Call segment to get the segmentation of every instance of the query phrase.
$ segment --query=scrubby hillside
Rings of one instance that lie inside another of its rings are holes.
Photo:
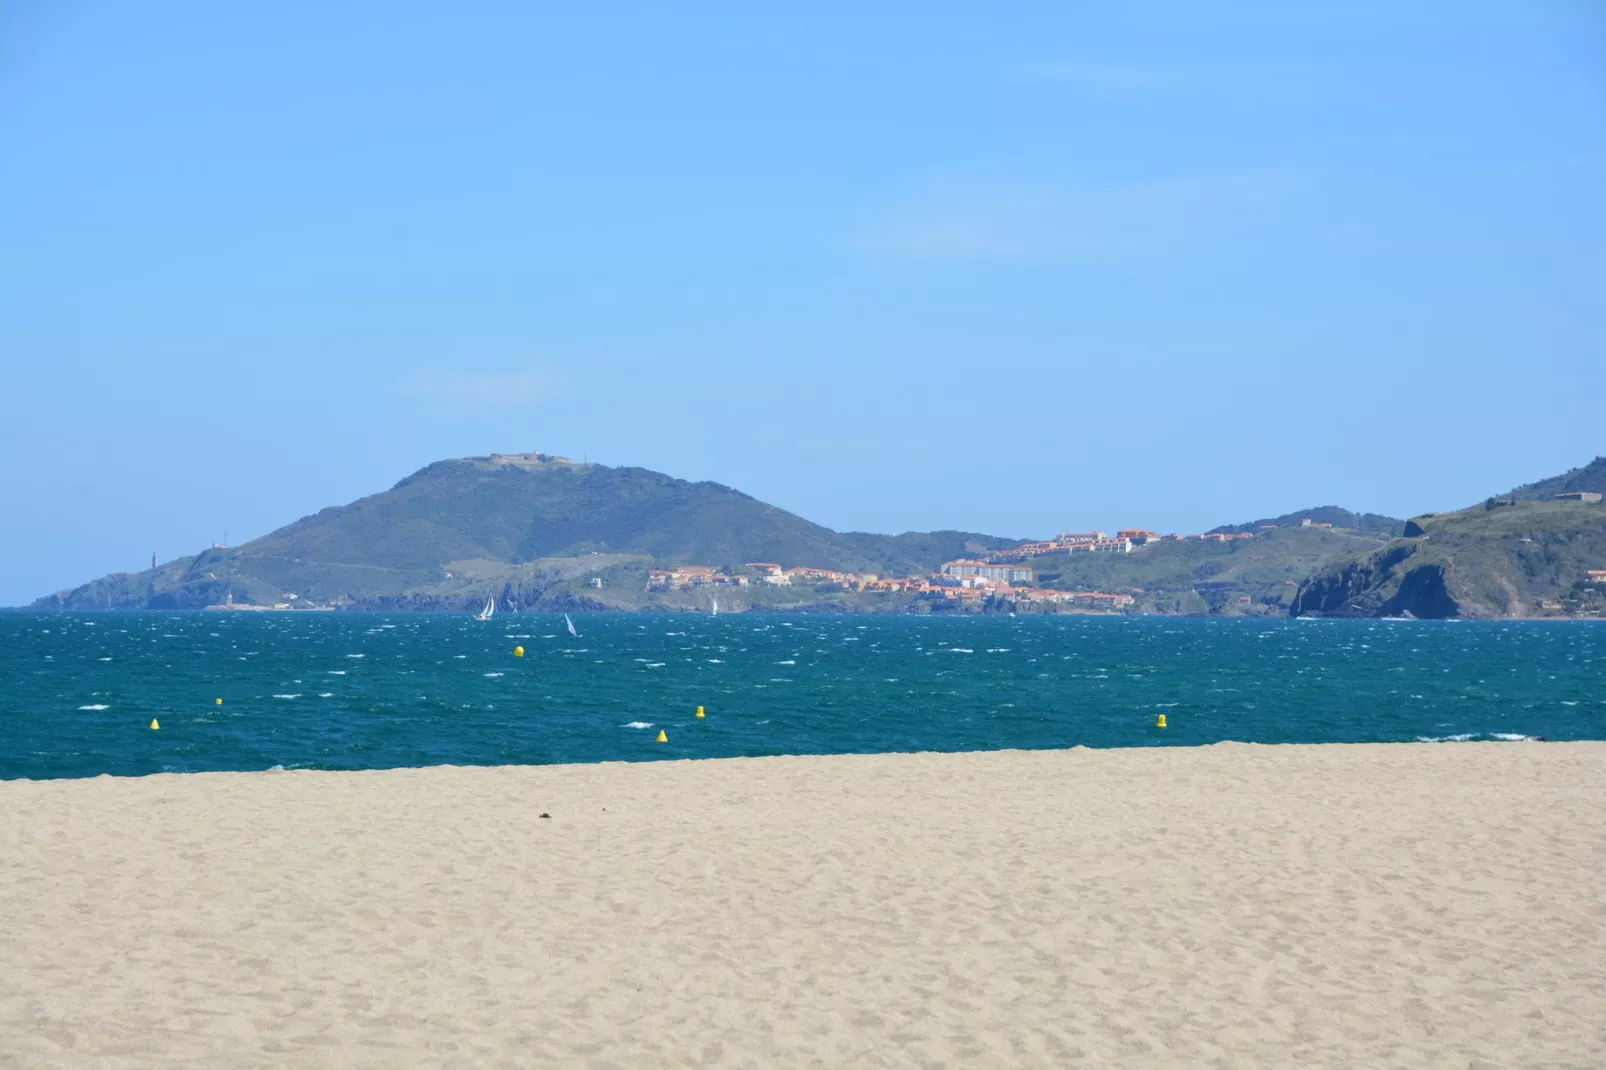
[[[1590,569],[1606,569],[1606,509],[1597,503],[1521,500],[1509,505],[1488,505],[1453,513],[1415,518],[1407,529],[1410,534],[1370,553],[1337,563],[1303,583],[1290,609],[1295,615],[1456,617],[1539,616],[1567,613],[1590,615],[1600,612],[1603,588],[1587,581]]]
[[[1405,520],[1374,513],[1358,513],[1335,506],[1321,506],[1241,524],[1227,525],[1212,529],[1212,533],[1235,533],[1257,531],[1267,527],[1297,527],[1307,519],[1314,525],[1327,524],[1337,528],[1397,536],[1403,532]]]
[[[1583,491],[1599,493],[1606,493],[1606,457],[1598,457],[1587,465],[1547,479],[1521,486],[1499,496],[1499,500],[1552,500],[1557,494]]]
[[[1031,559],[1042,581],[1062,589],[1134,592],[1141,609],[1164,612],[1283,612],[1301,580],[1337,560],[1376,548],[1386,540],[1381,534],[1355,530],[1289,527],[1257,533],[1254,538],[1225,541],[1163,540],[1128,554],[1092,553],[1048,555]]]
[[[863,572],[892,573],[924,572],[961,553],[1011,545],[1016,541],[958,531],[899,535],[841,534],[714,482],[689,482],[644,469],[581,465],[542,455],[495,455],[433,463],[382,493],[311,515],[237,548],[215,549],[138,574],[117,574],[41,600],[35,606],[78,608],[198,608],[232,596],[235,601],[270,605],[293,593],[301,600],[363,606],[460,609],[491,592],[527,591],[526,604],[542,599],[575,599],[572,581],[645,574],[646,567],[698,563],[730,568],[754,560]]]

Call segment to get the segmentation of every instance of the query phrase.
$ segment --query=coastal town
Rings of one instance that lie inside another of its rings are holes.
[[[908,593],[946,598],[967,606],[997,599],[1023,605],[1062,606],[1076,609],[1116,612],[1131,608],[1136,601],[1132,594],[1038,587],[1036,570],[1028,562],[1031,558],[1054,554],[1101,553],[1131,553],[1163,540],[1224,542],[1255,537],[1253,532],[1162,535],[1148,529],[1121,529],[1113,537],[1102,531],[1060,533],[1053,538],[946,562],[928,576],[885,576],[802,566],[787,567],[775,562],[746,562],[739,571],[723,572],[713,566],[689,565],[649,571],[648,591],[672,591],[753,585],[831,587],[854,593]],[[1304,526],[1330,526],[1305,520]]]

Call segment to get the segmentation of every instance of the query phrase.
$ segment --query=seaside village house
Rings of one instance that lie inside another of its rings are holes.
[[[1036,589],[1036,569],[1022,562],[1031,556],[1060,553],[1127,553],[1165,538],[1219,540],[1250,537],[1248,533],[1232,535],[1163,536],[1148,529],[1122,529],[1113,537],[1102,531],[1060,533],[1052,540],[986,552],[978,558],[961,558],[943,563],[932,577],[888,577],[807,566],[786,567],[779,562],[744,562],[743,569],[763,584],[773,586],[835,586],[848,591],[871,593],[939,593],[965,604],[977,603],[992,595],[1036,604],[1063,604],[1088,609],[1118,611],[1135,604],[1130,594]],[[662,591],[694,589],[722,585],[747,586],[750,582],[747,574],[728,575],[709,565],[683,565],[668,569],[651,569],[647,589]]]
[[[987,561],[1017,561],[1032,556],[1065,553],[1126,553],[1163,539],[1159,533],[1146,529],[1122,529],[1112,538],[1102,531],[1059,533],[1052,540],[1026,543],[1013,549],[991,551],[984,556]]]
[[[672,590],[691,589],[709,586],[749,586],[748,577],[740,575],[734,576],[723,573],[710,566],[688,565],[666,570],[655,569],[649,571],[648,590]]]
[[[918,577],[884,577],[805,566],[786,568],[775,562],[746,562],[744,568],[755,573],[761,583],[779,586],[838,586],[844,590],[867,593],[939,593],[964,605],[977,605],[993,595],[1029,604],[1064,605],[1107,612],[1124,610],[1136,602],[1131,594],[1043,589],[1034,587],[1036,576],[1034,568],[1011,560],[998,560],[1012,552],[999,550],[981,559],[961,558],[944,563],[930,579]],[[670,569],[649,570],[648,590],[687,590],[725,585],[748,586],[747,575],[728,575],[711,566],[685,565]],[[1107,543],[1112,548],[1101,552],[1129,552],[1135,538],[1150,541],[1160,537],[1154,533],[1130,528],[1117,539],[1106,539],[1102,533],[1070,536],[1092,551]]]

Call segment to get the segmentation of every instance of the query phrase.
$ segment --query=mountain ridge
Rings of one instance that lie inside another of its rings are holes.
[[[1267,527],[1287,527],[1298,526],[1307,519],[1312,524],[1353,530],[1376,531],[1394,535],[1402,534],[1406,522],[1402,519],[1374,513],[1358,513],[1328,504],[1236,525],[1224,525],[1209,530],[1211,534],[1251,532]]]
[[[1520,486],[1495,497],[1506,500],[1543,500],[1551,498],[1558,494],[1583,491],[1606,494],[1606,456],[1600,456],[1583,466],[1569,470],[1559,475]]]
[[[655,565],[713,564],[727,569],[758,560],[845,571],[892,573],[928,571],[943,559],[1017,545],[1021,540],[968,532],[948,531],[884,535],[860,532],[838,533],[719,483],[687,481],[643,468],[582,464],[544,454],[496,455],[433,462],[378,493],[310,514],[238,547],[218,547],[137,573],[118,573],[34,601],[33,608],[198,608],[233,599],[272,604],[293,593],[300,600],[374,607],[416,601],[428,608],[460,608],[485,595],[486,585],[536,583],[557,567],[532,563],[585,558],[606,558],[619,578]],[[474,583],[461,583],[459,570],[475,575]]]
[[[35,600],[34,609],[194,609],[225,602],[318,604],[348,608],[461,611],[493,596],[510,609],[706,609],[707,591],[655,592],[648,571],[700,563],[732,573],[751,561],[880,575],[925,574],[944,561],[1019,546],[1024,540],[971,532],[839,533],[714,481],[690,482],[644,468],[594,465],[538,453],[447,459],[426,465],[381,492],[314,512],[238,547],[215,547],[137,573],[117,573]],[[1212,530],[1217,535],[1251,532],[1253,539],[1161,541],[1130,554],[1063,554],[1032,558],[1043,586],[1131,593],[1135,612],[1365,616],[1511,616],[1597,612],[1591,569],[1606,569],[1606,509],[1591,503],[1546,500],[1570,491],[1606,488],[1606,457],[1529,485],[1464,511],[1404,520],[1325,506]],[[732,608],[762,610],[926,610],[949,607],[903,595],[854,595],[828,585],[762,585],[754,571],[751,586],[718,596]]]

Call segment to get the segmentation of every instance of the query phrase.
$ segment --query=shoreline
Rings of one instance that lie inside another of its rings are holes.
[[[441,766],[336,772],[185,774],[0,782],[1,911],[0,1046],[24,1065],[132,1066],[189,1059],[238,1065],[700,1065],[1011,1065],[1087,1061],[1131,1065],[1600,1064],[1606,1041],[1606,816],[1596,803],[1606,776],[1606,742],[1556,742],[1540,748],[1487,744],[1257,744],[667,760],[539,766]]]
[[[1218,748],[1428,748],[1475,746],[1503,747],[1531,743],[1553,745],[1606,744],[1606,739],[1555,739],[1533,736],[1524,738],[1453,738],[1388,741],[1266,742],[1246,740],[1219,740],[1207,743],[1106,746],[1079,744],[1067,747],[1016,747],[955,750],[896,750],[823,753],[811,752],[759,755],[728,755],[524,763],[444,763],[353,768],[271,767],[263,769],[228,769],[165,771],[133,774],[99,773],[80,776],[46,777],[0,777],[0,791],[7,784],[87,783],[105,781],[141,781],[162,777],[186,778],[219,776],[350,775],[441,770],[537,770],[783,761],[802,759],[860,759],[922,757],[960,757],[972,755],[1018,755],[1171,751],[1191,752]]]

